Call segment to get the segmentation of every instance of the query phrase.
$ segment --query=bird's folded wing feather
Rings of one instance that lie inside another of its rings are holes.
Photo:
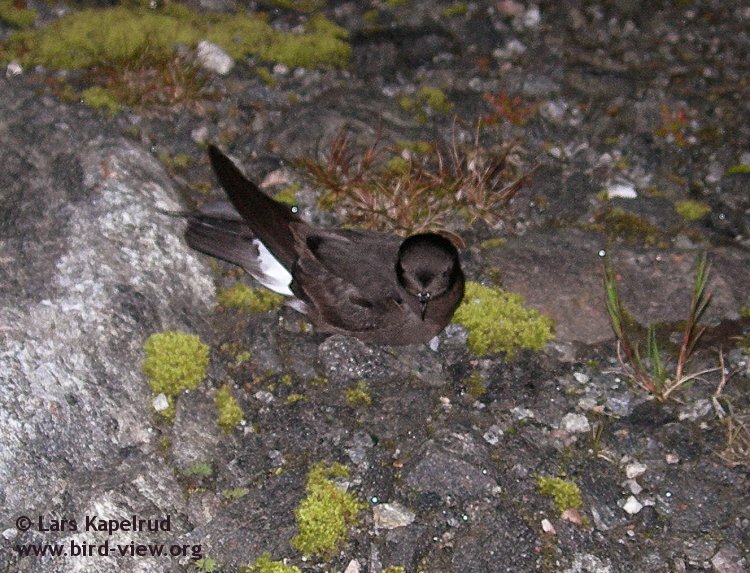
[[[351,239],[340,233],[317,232],[305,237],[298,237],[298,241],[305,241],[304,245],[298,245],[300,255],[292,271],[294,279],[291,289],[320,315],[325,322],[335,327],[354,332],[378,329],[395,313],[402,312],[401,306],[402,302],[395,279],[395,272],[388,272],[393,249],[391,245],[371,241],[354,235]],[[383,257],[389,264],[384,265]]]

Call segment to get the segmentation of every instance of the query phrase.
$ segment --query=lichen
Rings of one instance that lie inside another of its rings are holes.
[[[233,395],[228,385],[224,385],[216,391],[215,402],[218,412],[218,423],[225,432],[229,432],[243,420],[244,416],[243,412]]]
[[[581,493],[579,488],[575,483],[555,477],[538,476],[536,480],[538,488],[541,494],[552,497],[556,509],[561,513],[568,509],[576,509],[582,506],[582,502]]]
[[[550,340],[554,338],[552,331],[552,320],[533,309],[525,307],[522,296],[469,281],[466,286],[464,301],[455,312],[454,322],[461,324],[469,330],[468,339],[468,346],[472,353],[480,356],[497,352],[505,352],[511,359],[519,349],[539,350]]]
[[[325,557],[331,557],[345,540],[348,527],[356,523],[358,513],[367,506],[357,500],[355,496],[340,489],[332,480],[336,478],[348,478],[349,470],[341,464],[334,464],[327,466],[321,463],[314,466],[309,473],[306,489],[307,495],[295,511],[298,533],[291,541],[292,545],[305,555]]]
[[[224,289],[220,289],[217,295],[217,300],[220,306],[229,309],[235,309],[247,312],[267,312],[279,307],[284,300],[283,296],[279,294],[263,288],[253,289],[242,283],[237,283],[231,287]]]
[[[94,86],[85,90],[81,94],[81,99],[85,104],[94,109],[107,112],[110,115],[114,115],[123,109],[123,105],[118,100],[113,92],[106,88],[99,86]]]
[[[0,21],[15,28],[29,28],[35,23],[37,16],[36,10],[25,8],[19,8],[14,0],[0,0]]]
[[[711,211],[711,207],[707,204],[703,202],[691,200],[677,201],[674,206],[676,212],[684,219],[688,221],[696,221],[705,218]]]
[[[345,398],[347,403],[351,406],[362,406],[366,407],[372,405],[372,398],[369,386],[365,381],[360,381],[345,390]]]
[[[174,414],[174,399],[185,390],[194,389],[199,385],[204,378],[209,361],[209,347],[200,341],[197,336],[177,331],[167,331],[150,335],[144,344],[145,357],[143,364],[143,370],[148,380],[149,385],[154,394],[165,394],[171,406],[161,414],[168,418],[172,418]]]

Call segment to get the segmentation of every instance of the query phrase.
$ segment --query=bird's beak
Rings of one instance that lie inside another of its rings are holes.
[[[424,322],[425,318],[427,305],[431,297],[431,293],[425,291],[421,291],[423,292],[418,293],[417,297],[421,307],[421,318]]]

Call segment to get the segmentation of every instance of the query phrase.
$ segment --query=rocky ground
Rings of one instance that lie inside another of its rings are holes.
[[[297,68],[247,57],[233,59],[229,70],[183,46],[178,57],[199,63],[200,90],[180,103],[131,105],[113,113],[83,105],[75,95],[98,80],[96,74],[9,63],[0,98],[0,341],[0,569],[7,571],[239,571],[254,564],[261,573],[281,571],[414,572],[738,572],[750,570],[750,377],[748,368],[750,285],[750,8],[738,1],[631,2],[411,2],[328,2],[318,10],[348,31],[349,66]],[[272,193],[294,187],[303,216],[327,224],[348,223],[346,208],[327,212],[316,205],[320,192],[298,160],[324,160],[342,127],[354,144],[428,142],[444,148],[472,141],[481,117],[480,148],[505,154],[508,182],[537,168],[501,214],[471,223],[454,213],[444,215],[441,226],[463,239],[462,262],[468,278],[521,294],[529,305],[554,319],[556,338],[541,350],[473,356],[463,327],[451,324],[432,347],[379,348],[345,337],[314,334],[291,308],[250,314],[216,306],[216,290],[249,279],[186,248],[182,220],[171,214],[220,196],[205,155],[205,141],[217,141]],[[716,368],[662,402],[629,383],[619,363],[602,285],[604,251],[610,256],[624,303],[636,324],[656,324],[674,352],[689,308],[696,259],[708,252],[712,298],[703,320],[707,326],[688,371]],[[340,545],[323,555],[305,555],[293,541],[308,474],[317,462],[340,462],[350,470],[343,484],[364,506]],[[212,349],[208,376],[198,388],[178,397],[172,424],[156,414],[142,368],[144,340],[164,329],[196,333]],[[107,539],[113,545],[164,543],[184,548],[175,558],[141,555],[71,556],[71,546],[100,548]],[[86,531],[85,516],[126,520],[170,517],[169,532]],[[249,2],[243,8],[266,11],[272,27],[293,31],[313,17],[272,3]],[[226,384],[241,406],[243,422],[226,431],[218,424],[214,396]],[[543,478],[560,478],[580,491],[580,502],[546,492]],[[21,556],[18,547],[59,542],[68,556]],[[30,3],[40,28],[59,17],[61,8]],[[237,7],[221,0],[193,6],[208,13]],[[290,568],[264,569],[256,562],[265,552]],[[13,28],[1,25],[6,42]]]

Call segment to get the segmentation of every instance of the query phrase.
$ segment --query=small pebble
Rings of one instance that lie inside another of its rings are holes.
[[[164,393],[160,393],[152,399],[152,406],[156,412],[162,412],[168,409],[169,405],[168,399]]]
[[[393,529],[409,525],[414,521],[416,514],[398,502],[393,503],[386,503],[377,505],[373,507],[373,514],[374,524],[377,529]]]
[[[546,533],[552,534],[552,535],[556,534],[556,531],[552,523],[546,518],[541,521],[542,530]]]
[[[213,43],[203,40],[198,45],[196,54],[199,62],[204,69],[214,72],[220,75],[227,75],[234,65],[234,60],[219,46]]]
[[[360,571],[360,565],[358,561],[356,560],[351,560],[344,571],[344,573],[359,573]]]
[[[581,414],[569,413],[562,418],[560,428],[568,433],[586,433],[591,431],[591,426],[586,416]]]
[[[671,465],[678,464],[680,460],[679,456],[676,454],[672,453],[668,453],[665,457],[666,461],[666,463]]]
[[[626,475],[628,479],[634,479],[638,477],[643,474],[647,470],[647,466],[638,462],[632,462],[627,465],[625,469]]]
[[[626,512],[631,515],[635,515],[642,510],[643,506],[634,496],[630,496],[626,501],[622,508]]]

